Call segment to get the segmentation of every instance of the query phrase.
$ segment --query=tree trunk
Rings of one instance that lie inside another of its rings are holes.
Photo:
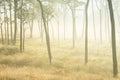
[[[15,45],[16,44],[16,40],[17,30],[17,13],[16,15],[17,9],[17,0],[14,0],[14,40],[13,44]]]
[[[111,26],[111,31],[112,45],[112,52],[113,66],[113,76],[116,77],[117,77],[118,73],[118,66],[117,61],[116,48],[116,39],[115,30],[115,26],[114,15],[113,11],[112,2],[111,0],[107,0],[108,2],[109,10],[110,14]]]
[[[84,34],[85,28],[85,13],[83,11],[83,16],[84,16],[83,20],[82,29],[82,33],[81,38],[84,38]]]
[[[37,20],[38,26],[40,37],[41,39],[41,31],[40,22],[41,21]]]
[[[100,41],[102,44],[102,13],[100,9]]]
[[[6,7],[5,0],[4,1],[4,28],[5,32],[4,30],[5,36],[5,44],[7,40],[7,34],[6,23],[7,19],[6,18]]]
[[[85,21],[86,19],[85,28],[85,64],[89,63],[88,62],[88,10],[89,0],[87,0],[87,2],[85,8]]]
[[[42,20],[43,18],[44,27],[46,35],[47,48],[48,49],[49,61],[51,65],[52,61],[50,60],[52,60],[51,51],[50,44],[49,33],[47,29],[47,24],[44,14],[43,10],[43,6],[40,0],[36,0],[39,2],[41,10]]]
[[[96,31],[95,24],[94,11],[94,7],[93,0],[92,1],[92,8],[93,20],[93,25],[94,35],[95,41],[96,39]]]
[[[76,30],[75,26],[76,28],[75,23],[75,10],[73,8],[72,12],[72,16],[73,24],[73,49],[75,46],[75,33],[76,31],[75,28]]]
[[[58,46],[60,42],[60,35],[59,31],[61,31],[59,29],[60,25],[59,24],[59,20],[57,21],[58,29]],[[64,33],[64,40],[65,38],[65,31]],[[64,27],[65,29],[65,26]]]
[[[54,29],[52,23],[50,23],[51,25],[51,29],[53,40],[55,40],[54,35]]]
[[[25,46],[24,48],[25,40],[25,26],[24,25],[26,24],[23,24],[23,47],[22,48],[24,53]]]
[[[7,16],[7,43],[9,46],[9,26],[8,21],[9,21]]]
[[[44,34],[43,25],[43,21],[41,17],[41,32],[40,30],[41,34],[40,37],[41,35],[41,40],[43,41]]]
[[[22,14],[22,6],[21,6],[20,13],[20,51],[22,54],[23,50],[23,27]],[[22,3],[20,4],[23,4],[23,0],[22,1]]]
[[[100,34],[100,41],[102,44],[102,11],[98,6],[97,1],[98,0],[95,0],[96,4],[97,9],[98,8],[99,12],[100,16],[99,14],[100,24],[100,32],[99,30]],[[100,4],[100,3],[99,2],[99,4]]]
[[[4,44],[4,40],[3,33],[2,22],[0,26],[1,30],[1,34],[2,44]]]
[[[33,32],[33,19],[31,20],[30,29],[30,38],[32,38]]]
[[[66,30],[66,25],[65,18],[66,14],[65,13],[65,9],[64,12],[63,19],[64,23],[63,21],[64,25],[64,41],[66,37],[66,32],[65,34]]]
[[[12,10],[11,12],[12,8],[11,0],[9,0],[9,4],[10,14],[9,13],[10,17],[10,21],[9,19],[10,23],[10,32],[11,34],[10,33],[11,37],[11,42],[13,42],[13,38],[12,25]]]
[[[105,19],[105,34],[106,42],[108,38],[106,37],[108,37],[107,32],[107,16],[106,11],[105,9],[105,14],[104,19],[105,17],[104,21]]]

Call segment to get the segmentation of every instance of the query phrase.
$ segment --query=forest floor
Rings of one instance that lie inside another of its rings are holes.
[[[87,65],[84,64],[84,42],[82,41],[78,41],[81,42],[76,44],[77,46],[73,50],[72,46],[72,42],[68,41],[60,42],[59,47],[57,41],[55,42],[51,42],[52,58],[52,65],[49,64],[48,54],[47,51],[45,42],[42,42],[38,39],[27,39],[25,45],[25,52],[23,53],[19,53],[17,49],[18,48],[16,48],[12,46],[4,46],[0,45],[0,80],[120,80],[120,47],[118,43],[117,46],[117,51],[118,61],[119,73],[118,78],[113,78],[112,69],[112,56],[110,43],[109,45],[106,41],[106,44],[105,42],[101,44],[98,42],[89,42],[89,61]],[[16,46],[19,47],[19,44]]]

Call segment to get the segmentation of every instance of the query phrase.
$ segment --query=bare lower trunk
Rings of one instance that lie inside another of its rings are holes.
[[[17,0],[14,0],[14,40],[13,44],[15,45],[16,44],[16,40],[17,30],[17,13],[16,15],[17,11]]]
[[[88,62],[88,10],[89,0],[87,0],[87,2],[85,8],[85,21],[86,19],[85,28],[85,64],[89,63]]]
[[[2,44],[4,44],[4,40],[3,33],[2,22],[0,26],[1,30],[1,34]]]
[[[42,17],[44,25],[44,27],[46,35],[47,48],[48,50],[49,59],[50,65],[52,63],[52,59],[51,52],[50,44],[49,33],[47,29],[47,24],[44,14],[43,10],[44,12],[43,7],[43,6],[40,0],[36,0],[39,2],[41,10]]]
[[[96,31],[95,24],[94,11],[94,7],[93,0],[92,1],[92,8],[93,20],[93,25],[94,35],[95,41],[96,39]]]
[[[11,42],[13,42],[13,37],[12,24],[12,10],[11,12],[12,7],[11,0],[9,0],[9,4],[10,12],[10,30]]]
[[[21,54],[23,51],[23,27],[22,14],[22,7],[21,5],[20,14],[20,50]],[[20,3],[23,4],[23,3],[24,2]]]
[[[72,13],[73,25],[73,49],[75,46],[75,33],[76,31],[75,28],[76,30],[75,26],[76,28],[75,23],[75,10],[73,10]]]
[[[9,46],[9,28],[8,19],[7,22],[7,43]]]
[[[112,45],[112,52],[113,66],[113,76],[116,77],[117,77],[118,73],[118,66],[117,61],[116,48],[116,39],[115,30],[115,26],[114,15],[113,11],[112,2],[111,0],[107,0],[108,2],[109,9],[110,13],[111,27],[111,31]]]
[[[23,45],[22,49],[23,47],[23,53],[25,48],[25,46],[24,48],[25,40],[25,32],[24,23],[23,26]]]
[[[102,13],[100,9],[100,40],[102,44]]]

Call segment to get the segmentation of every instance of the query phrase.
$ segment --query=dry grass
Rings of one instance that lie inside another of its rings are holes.
[[[84,63],[84,45],[82,41],[78,44],[77,45],[75,49],[72,49],[72,47],[69,41],[67,42],[61,42],[59,46],[58,46],[57,42],[55,43],[52,42],[51,46],[52,50],[53,61],[52,65],[49,65],[49,64],[45,42],[40,43],[40,40],[27,40],[25,47],[25,51],[24,53],[20,53],[9,55],[2,55],[2,53],[0,53],[0,80],[120,80],[120,76],[119,74],[118,78],[113,78],[112,75],[112,61],[111,49],[110,44],[105,44],[103,43],[102,45],[98,43],[94,43],[94,44],[90,42],[89,47],[89,62],[86,66]],[[118,57],[119,69],[120,67],[120,49],[119,51],[120,46],[118,45]]]

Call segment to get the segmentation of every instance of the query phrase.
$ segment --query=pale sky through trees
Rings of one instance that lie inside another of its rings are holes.
[[[84,13],[84,5],[76,9],[76,27],[77,35],[80,39],[80,37],[82,34],[83,29]],[[108,26],[110,27],[110,20],[108,25],[108,21],[109,16],[108,12],[108,9],[107,10],[105,9],[104,8],[109,8],[107,7],[107,3],[106,5],[104,0],[103,4],[104,3],[103,5],[101,2],[101,6],[105,6],[101,8],[103,8],[102,10],[102,25],[103,29],[102,27],[103,33],[102,32],[103,36],[103,39],[105,39],[107,34],[107,37],[109,36],[108,31],[108,29],[106,33],[105,26],[109,27]],[[72,23],[71,12],[68,6],[67,9],[65,16],[66,14],[65,18],[66,17],[65,19],[66,23],[66,34],[68,38],[72,38]],[[89,37],[90,39],[94,39],[93,24],[92,17],[93,19],[91,4],[91,3],[90,1],[88,12],[89,10],[88,14],[89,12],[88,16],[89,14]],[[92,3],[95,5],[93,5],[94,7],[95,21],[96,35],[100,35],[99,29],[100,29],[99,17],[99,13],[98,9],[96,5],[96,2]],[[60,26],[60,36],[62,39],[63,35],[63,31],[64,27],[63,22],[63,15],[64,11],[62,11],[62,10],[61,7],[62,8],[60,4],[59,6],[60,6],[58,15],[61,15],[59,16]],[[119,23],[117,19],[118,18],[116,14],[116,12],[118,12],[118,9],[117,11],[116,11],[115,11],[116,27],[116,32],[117,40],[119,40],[118,36],[119,37],[120,36]],[[49,22],[50,26],[49,24],[50,27],[53,26],[54,32],[57,39],[57,25],[55,20],[54,18]],[[33,33],[37,36],[39,36],[39,33],[37,25],[38,25],[37,22],[35,22],[36,28],[34,28],[34,32],[36,33]],[[50,33],[52,34],[51,27],[50,29]],[[98,6],[100,6],[100,3],[97,3]],[[106,20],[107,20],[105,23],[105,17],[106,15]],[[97,39],[99,39],[99,36],[97,36]],[[107,14],[106,12],[107,11]]]

